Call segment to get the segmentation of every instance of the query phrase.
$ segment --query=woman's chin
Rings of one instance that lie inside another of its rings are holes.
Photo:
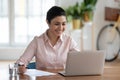
[[[55,35],[59,37],[60,36],[61,36],[62,33],[58,34]]]
[[[56,36],[60,36],[63,32],[60,32],[55,34],[58,35]]]

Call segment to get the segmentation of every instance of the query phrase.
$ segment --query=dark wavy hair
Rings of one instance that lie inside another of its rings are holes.
[[[50,23],[52,19],[58,16],[66,16],[65,10],[58,6],[54,6],[50,8],[47,13],[46,20],[48,20],[49,24]]]

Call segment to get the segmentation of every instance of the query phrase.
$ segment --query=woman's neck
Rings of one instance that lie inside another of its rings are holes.
[[[59,38],[59,36],[56,36],[50,32],[49,31],[48,29],[47,34],[47,35],[53,47],[55,45]]]

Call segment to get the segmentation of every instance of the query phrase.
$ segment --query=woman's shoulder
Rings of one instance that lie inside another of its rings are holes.
[[[43,34],[34,36],[34,39],[38,40],[39,39],[43,39],[44,35],[44,32]]]

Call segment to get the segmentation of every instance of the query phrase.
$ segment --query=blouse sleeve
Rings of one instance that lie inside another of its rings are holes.
[[[70,52],[73,51],[80,51],[80,48],[79,50],[78,45],[75,40],[71,38],[70,41],[71,39],[70,43],[71,41],[70,46]]]
[[[16,62],[17,63],[24,63],[25,66],[27,66],[27,64],[31,61],[34,56],[36,52],[37,47],[37,43],[36,36],[30,43],[27,47],[23,54]]]

